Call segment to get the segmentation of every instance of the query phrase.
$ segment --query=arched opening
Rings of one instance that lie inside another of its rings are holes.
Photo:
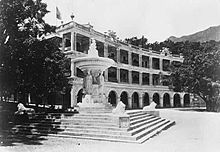
[[[128,107],[128,96],[127,92],[123,91],[120,96],[120,101],[122,101],[126,106],[127,109]]]
[[[167,108],[170,107],[171,107],[170,102],[170,95],[167,93],[165,93],[163,97],[163,107]]]
[[[155,107],[160,107],[160,97],[158,93],[154,93],[153,96],[153,101],[158,105]]]
[[[132,95],[132,108],[135,109],[139,108],[139,96],[137,92],[134,92]]]
[[[83,102],[82,101],[83,93],[83,89],[80,89],[77,94],[77,103]]]
[[[116,104],[117,99],[117,95],[115,91],[111,91],[108,96],[108,102],[112,104],[112,106],[116,107],[116,106],[117,102]]]
[[[174,107],[181,107],[180,95],[179,94],[175,94],[174,97]]]
[[[148,93],[144,93],[143,100],[143,106],[148,106],[150,104],[149,97]]]
[[[184,107],[189,107],[190,105],[190,95],[189,94],[185,94],[184,97]]]

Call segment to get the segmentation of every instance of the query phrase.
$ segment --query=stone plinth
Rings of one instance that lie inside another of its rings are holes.
[[[142,111],[145,113],[159,117],[160,115],[159,111],[152,110],[154,111]]]
[[[129,115],[125,114],[123,115],[113,115],[114,122],[116,123],[119,128],[129,128],[130,126],[130,119]]]

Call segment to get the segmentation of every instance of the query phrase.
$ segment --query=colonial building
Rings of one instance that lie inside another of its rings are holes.
[[[70,80],[72,87],[70,94],[71,96],[71,105],[72,107],[82,100],[82,80],[84,73],[74,66],[73,59],[80,56],[84,56],[87,54],[89,47],[91,38],[95,38],[99,56],[113,59],[116,63],[115,65],[109,68],[104,72],[105,84],[105,95],[108,100],[114,107],[121,99],[128,109],[142,108],[144,106],[149,105],[150,102],[155,101],[158,107],[182,107],[189,106],[192,99],[189,94],[173,92],[166,82],[161,81],[162,77],[169,77],[169,65],[173,62],[183,62],[183,57],[180,55],[173,55],[166,49],[159,52],[149,49],[145,49],[122,42],[110,34],[103,34],[94,30],[90,24],[82,25],[72,21],[57,28],[57,34],[62,40],[62,49],[71,60],[71,73]]]

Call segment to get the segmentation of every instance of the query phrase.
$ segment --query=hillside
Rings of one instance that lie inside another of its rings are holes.
[[[186,41],[197,42],[203,42],[212,40],[219,41],[220,41],[220,25],[218,26],[214,26],[207,29],[203,31],[198,32],[190,35],[179,37],[181,38],[178,38],[174,36],[169,37],[168,39],[174,42]]]

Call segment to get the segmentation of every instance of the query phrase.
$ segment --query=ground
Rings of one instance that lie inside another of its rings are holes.
[[[15,139],[17,140],[8,139],[8,141],[1,141],[0,146],[0,152],[49,152],[47,151],[56,152],[114,152],[118,151],[123,152],[140,152],[144,151],[155,152],[214,152],[220,152],[220,113],[202,112],[190,110],[184,111],[186,110],[160,109],[161,117],[176,121],[176,125],[164,131],[158,135],[141,144],[122,143],[116,142],[110,142],[100,141],[86,140],[59,138],[54,138],[50,137],[42,138],[34,140],[22,139]]]

